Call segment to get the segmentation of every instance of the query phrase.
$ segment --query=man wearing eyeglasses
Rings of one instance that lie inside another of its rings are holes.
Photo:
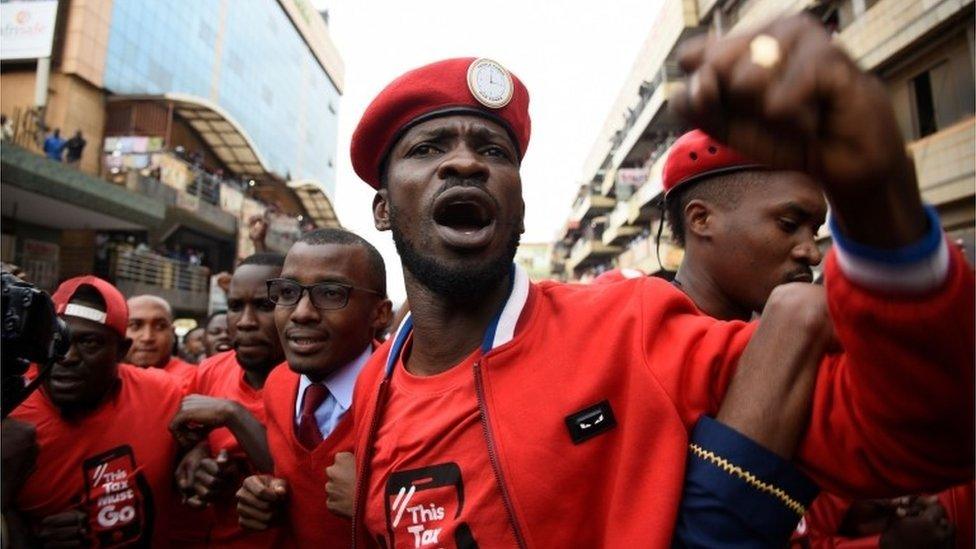
[[[274,463],[274,475],[254,475],[246,478],[237,495],[240,522],[243,527],[261,531],[278,523],[293,536],[290,545],[299,547],[346,546],[350,542],[351,522],[328,511],[326,499],[326,469],[334,464],[338,453],[351,451],[353,440],[351,416],[347,416],[356,378],[372,352],[372,335],[391,321],[391,302],[386,298],[385,265],[377,250],[361,237],[342,229],[321,229],[305,233],[287,253],[280,278],[267,280],[268,298],[275,303],[275,322],[289,368],[277,368],[266,380],[264,391],[268,443]]]

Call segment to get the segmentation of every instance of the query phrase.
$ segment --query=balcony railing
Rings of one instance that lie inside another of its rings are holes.
[[[962,0],[936,0],[923,2],[916,0],[880,0],[856,19],[840,33],[839,40],[862,68],[871,70],[887,60],[895,53],[903,49],[967,8],[971,10],[972,3]]]
[[[599,261],[619,254],[623,250],[618,246],[608,246],[601,241],[602,234],[598,235],[592,234],[581,237],[574,245],[571,250],[569,258],[566,263],[566,270],[572,273],[580,269]]]
[[[924,198],[928,202],[938,205],[973,196],[976,177],[976,123],[976,117],[971,117],[910,144],[909,151],[915,163],[918,182]]]
[[[615,207],[616,203],[615,199],[603,196],[594,192],[595,193],[586,194],[578,198],[574,205],[571,216],[571,219],[581,222],[588,219],[608,212]]]
[[[166,299],[175,309],[193,312],[206,312],[209,293],[209,268],[163,257],[150,251],[122,250],[116,252],[111,265],[111,276],[119,288],[125,295],[152,294]]]

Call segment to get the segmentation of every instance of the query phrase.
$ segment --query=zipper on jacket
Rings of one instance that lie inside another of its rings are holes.
[[[487,446],[489,458],[508,518],[519,548],[523,549],[527,547],[520,529],[503,475],[497,456],[493,437],[489,426],[487,407],[485,403],[481,370],[480,371],[481,360],[475,362],[474,367],[475,386],[482,427]]]
[[[354,500],[354,510],[352,518],[352,539],[351,548],[356,549],[358,537],[357,533],[361,525],[365,502],[364,497],[368,487],[371,461],[374,443],[380,423],[389,385],[389,377],[384,377],[379,387],[376,402],[370,423],[365,446],[362,452],[363,466],[357,473]],[[367,531],[366,538],[370,537]]]

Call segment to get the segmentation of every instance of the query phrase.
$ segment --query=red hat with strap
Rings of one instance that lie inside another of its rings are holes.
[[[124,296],[114,285],[102,279],[91,275],[75,277],[67,280],[60,285],[52,296],[56,309],[56,313],[63,316],[72,316],[89,320],[107,326],[117,332],[121,337],[125,338],[128,319],[128,307]],[[71,299],[81,286],[90,286],[101,296],[105,303],[105,312],[86,305],[71,302]]]
[[[681,136],[672,146],[663,169],[662,183],[666,196],[674,188],[694,182],[710,176],[748,169],[763,168],[760,164],[746,158],[734,150],[716,140],[701,130],[695,129]]]
[[[390,150],[399,138],[413,126],[431,118],[456,114],[473,114],[491,119],[505,127],[519,151],[520,158],[524,157],[530,139],[531,123],[528,111],[529,97],[527,89],[519,79],[500,64],[490,59],[468,57],[443,60],[409,71],[386,86],[368,106],[352,136],[351,145],[351,161],[356,174],[374,188],[380,188],[380,167]]]

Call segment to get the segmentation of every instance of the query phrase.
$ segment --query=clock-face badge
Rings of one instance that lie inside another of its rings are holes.
[[[473,61],[469,67],[467,75],[467,82],[472,95],[484,106],[495,109],[501,108],[509,103],[513,95],[514,87],[511,75],[501,64],[486,58],[480,58]]]

